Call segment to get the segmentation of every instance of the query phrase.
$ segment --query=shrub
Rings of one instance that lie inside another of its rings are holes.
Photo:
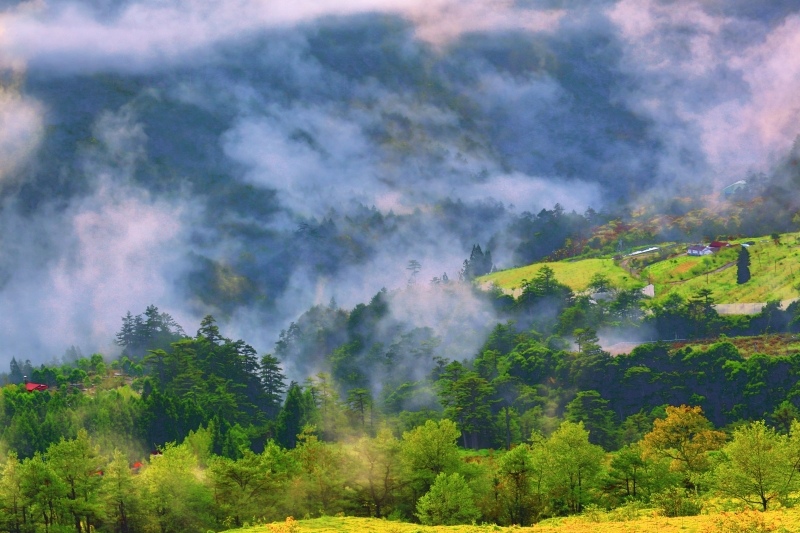
[[[630,501],[612,510],[608,515],[609,520],[614,521],[630,521],[637,520],[643,507],[642,503],[638,501]]]
[[[584,507],[582,514],[588,521],[597,523],[602,521],[605,517],[606,513],[598,506],[593,504],[589,504]]]
[[[683,488],[673,487],[652,496],[652,501],[659,509],[663,515],[668,517],[693,516],[700,514],[702,507],[702,502],[697,498],[691,495]]]
[[[290,516],[286,518],[285,523],[281,524],[269,524],[268,527],[271,533],[296,533],[300,530],[294,518]]]

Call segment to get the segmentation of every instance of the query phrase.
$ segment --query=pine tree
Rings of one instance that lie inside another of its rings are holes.
[[[283,408],[279,413],[275,429],[277,440],[283,447],[291,449],[295,447],[297,443],[297,437],[307,420],[304,411],[304,404],[303,391],[296,382],[292,382],[289,387]]]
[[[283,396],[286,391],[286,387],[285,383],[286,377],[283,373],[278,359],[271,354],[266,354],[261,358],[260,365],[260,376],[263,393],[262,405],[268,417],[273,418],[280,412]]]
[[[157,337],[161,331],[161,319],[159,311],[155,305],[148,305],[144,313],[144,320],[141,334],[144,340],[147,344],[151,344]]]
[[[10,367],[9,381],[14,384],[18,384],[23,382],[24,378],[24,374],[20,365],[18,361],[12,356]]]
[[[203,337],[211,344],[217,345],[222,344],[223,340],[224,340],[221,335],[219,329],[213,316],[207,314],[201,322],[200,328],[197,333],[197,338]]]
[[[737,284],[743,284],[750,280],[751,276],[750,269],[750,255],[746,246],[742,246],[739,252],[737,262]]]
[[[135,321],[129,310],[122,319],[122,328],[116,335],[115,343],[123,348],[123,354],[129,355],[129,347],[136,343]]]

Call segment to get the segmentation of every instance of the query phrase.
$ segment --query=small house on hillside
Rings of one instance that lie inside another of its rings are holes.
[[[687,248],[687,255],[698,256],[709,255],[713,253],[710,247],[703,245],[692,245]]]
[[[48,390],[48,386],[44,384],[39,384],[30,382],[26,382],[25,385],[27,392],[41,391],[45,391]]]
[[[692,245],[687,248],[687,255],[698,256],[708,255],[719,252],[723,248],[731,246],[730,243],[723,241],[712,241],[708,246],[702,244]]]

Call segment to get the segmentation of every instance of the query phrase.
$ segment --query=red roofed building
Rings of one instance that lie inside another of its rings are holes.
[[[30,382],[26,382],[25,385],[27,392],[42,391],[46,391],[48,388],[48,386],[43,384],[39,384]]]

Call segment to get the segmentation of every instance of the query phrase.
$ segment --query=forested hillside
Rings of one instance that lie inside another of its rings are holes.
[[[702,295],[688,302],[675,300],[647,316],[635,291],[620,290],[615,299],[599,302],[575,295],[543,270],[516,300],[498,293],[484,293],[463,280],[409,287],[397,292],[382,291],[351,310],[331,305],[313,307],[279,336],[274,353],[260,355],[243,340],[226,339],[212,316],[206,317],[192,337],[166,313],[151,305],[140,315],[125,315],[116,338],[125,355],[113,361],[99,354],[39,367],[14,360],[7,379],[18,383],[24,374],[49,390],[29,392],[24,384],[5,386],[0,393],[1,440],[7,452],[0,481],[0,504],[8,532],[55,527],[117,531],[198,531],[285,517],[343,513],[358,516],[387,516],[430,523],[460,523],[478,520],[504,524],[529,524],[546,517],[580,513],[587,506],[650,505],[670,515],[698,512],[710,496],[739,498],[766,509],[772,501],[787,505],[794,487],[792,462],[800,458],[797,429],[800,363],[796,352],[781,356],[768,349],[767,336],[799,329],[793,307],[783,312],[773,305],[754,317],[719,317]],[[478,351],[457,353],[432,327],[411,327],[389,313],[397,299],[467,290],[508,319],[490,329]],[[592,324],[623,328],[668,328],[699,340],[734,332],[762,334],[765,352],[745,357],[725,339],[699,346],[658,343],[640,346],[627,355],[612,357],[599,346]],[[774,484],[760,496],[747,492],[748,465],[737,462],[736,447],[763,445],[776,471]],[[286,379],[285,366],[306,370],[308,378],[300,383]],[[443,506],[442,495],[458,493],[461,499]],[[182,502],[165,508],[164,501]]]

